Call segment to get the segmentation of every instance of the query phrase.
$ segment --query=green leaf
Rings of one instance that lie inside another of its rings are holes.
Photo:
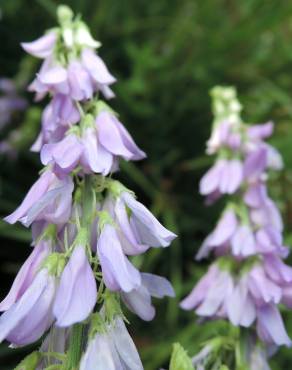
[[[170,362],[170,369],[168,370],[194,370],[191,359],[188,355],[186,351],[184,349],[179,343],[175,343],[173,346],[173,350]]]
[[[35,370],[40,360],[41,356],[41,355],[38,351],[34,351],[23,359],[21,362],[14,370]]]

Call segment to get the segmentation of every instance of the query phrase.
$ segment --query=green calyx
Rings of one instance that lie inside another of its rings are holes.
[[[255,255],[254,255],[242,260],[238,261],[231,256],[225,256],[219,257],[216,263],[217,267],[222,271],[226,271],[233,275],[235,276],[233,277],[241,277],[250,271],[256,264],[260,263],[260,257]]]
[[[70,7],[69,7],[66,5],[59,5],[57,9],[57,17],[60,24],[67,24],[72,22],[74,14]]]
[[[78,233],[74,241],[73,245],[75,246],[79,245],[84,246],[86,246],[88,242],[88,233],[87,228],[83,227],[78,231]]]
[[[115,222],[114,221],[110,215],[107,211],[99,211],[98,214],[99,219],[98,228],[98,229],[100,233],[107,224],[114,226],[115,226]]]
[[[64,254],[55,252],[55,253],[50,254],[45,260],[42,265],[42,268],[46,268],[48,271],[50,275],[59,276],[60,276],[62,272],[64,269],[66,262],[66,258]]]
[[[132,194],[135,195],[135,194],[123,185],[123,184],[116,180],[108,179],[107,184],[108,191],[116,198],[118,198],[123,192],[127,192]]]

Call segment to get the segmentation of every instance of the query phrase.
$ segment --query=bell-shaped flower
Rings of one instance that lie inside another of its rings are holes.
[[[132,265],[123,252],[118,236],[114,227],[110,223],[106,223],[102,228],[97,243],[97,252],[101,266],[104,281],[107,288],[113,291],[117,291],[121,290],[127,292],[137,289],[141,284],[141,277],[139,271]]]
[[[282,288],[272,281],[265,272],[264,268],[260,265],[255,265],[248,273],[248,288],[251,295],[256,305],[259,307],[269,303],[276,304],[280,303],[282,296]]]
[[[210,267],[207,273],[198,283],[192,291],[181,303],[181,307],[187,310],[195,309],[197,314],[201,316],[212,317],[216,316],[222,305],[224,305],[225,297],[228,296],[233,289],[233,285],[234,286],[232,277],[228,271],[221,270],[215,264]]]
[[[146,157],[146,155],[143,151],[139,149],[128,132],[125,128],[111,112],[104,110],[97,115],[96,120],[96,124],[98,136],[98,141],[107,151],[113,155],[121,157],[126,160],[140,160]]]
[[[81,101],[91,99],[95,91],[94,86],[89,73],[83,66],[80,61],[76,60],[71,60],[68,67],[68,80],[70,91],[70,95],[73,99],[77,101]]]
[[[82,64],[91,77],[92,81],[96,84],[97,88],[101,91],[106,98],[109,99],[115,96],[109,86],[116,82],[116,79],[111,75],[102,59],[91,49],[85,47],[81,54],[81,58]]]
[[[65,136],[64,139],[56,143],[46,144],[43,147],[41,151],[41,160],[44,165],[52,164],[55,165],[55,172],[60,173],[64,173],[69,174],[77,165],[79,163],[80,157],[83,151],[83,146],[80,140],[76,135],[72,133]]]
[[[283,246],[283,240],[281,232],[280,232],[276,229],[270,226],[266,226],[266,227],[259,229],[255,234],[258,252],[265,254],[275,253],[283,258],[287,257],[289,253],[289,249],[285,246]]]
[[[38,340],[51,325],[54,319],[52,312],[52,305],[55,294],[55,277],[50,275],[47,269],[42,269],[35,277],[33,281],[18,301],[11,306],[8,310],[4,312],[0,318],[0,342],[6,339],[14,346],[23,346],[34,342]]]
[[[75,248],[63,272],[62,273],[53,308],[53,312],[56,318],[56,325],[60,327],[67,327],[84,320],[88,317],[93,310],[97,299],[97,290],[95,278],[92,270],[87,258],[84,247],[78,244]]]
[[[6,298],[0,303],[0,311],[5,311],[9,309],[12,305],[20,299],[25,292],[30,286],[36,275],[41,266],[41,264],[44,260],[51,252],[51,245],[49,241],[42,240],[34,247],[32,252],[19,271]]]
[[[271,304],[260,307],[257,311],[257,333],[262,341],[269,344],[284,345],[291,347],[292,342],[287,333],[281,316],[277,307]]]
[[[49,32],[43,36],[32,42],[29,42],[21,43],[21,45],[26,52],[34,56],[42,59],[46,58],[52,54],[54,49],[57,38],[56,32],[55,31],[51,31]]]
[[[126,327],[121,317],[117,316],[111,324],[108,324],[104,332],[98,333],[89,342],[80,364],[80,370],[118,370],[122,369],[135,370],[143,370],[143,366],[140,359],[138,352],[134,343],[128,332]]]
[[[261,141],[271,136],[273,132],[274,128],[274,123],[270,121],[264,124],[254,125],[253,125],[247,128],[247,133],[248,137],[251,141],[256,142]]]
[[[44,144],[49,143],[53,143],[61,140],[70,126],[76,124],[80,119],[80,114],[77,108],[74,103],[70,97],[63,94],[56,94],[52,99],[52,100],[46,107],[43,112],[42,117],[42,127],[41,132],[30,150],[35,151],[40,151]]]
[[[115,213],[121,229],[125,237],[131,245],[127,251],[130,254],[139,254],[139,249],[144,245],[154,247],[168,247],[172,241],[176,236],[175,234],[164,227],[143,204],[136,200],[134,194],[128,191],[123,191],[120,195],[120,201],[117,201],[117,204],[115,208]],[[130,218],[125,218],[127,209],[130,210]]]
[[[5,218],[6,222],[13,224],[18,221],[21,221],[25,226],[29,226],[32,222],[44,220],[56,224],[63,224],[69,219],[71,211],[72,194],[74,186],[71,177],[67,176],[60,178],[50,170],[46,170],[31,188],[21,204],[13,213]]]
[[[281,215],[276,205],[271,199],[267,198],[264,204],[258,208],[252,208],[250,211],[250,218],[253,223],[256,227],[256,228],[269,227],[275,228],[277,231],[282,232],[283,228],[283,223]]]
[[[52,326],[49,332],[45,338],[41,346],[39,351],[45,355],[41,357],[41,360],[36,370],[42,370],[46,368],[51,365],[61,364],[61,360],[47,353],[65,354],[68,348],[69,329],[63,328],[59,328],[55,326]]]
[[[245,179],[249,182],[253,183],[260,179],[264,173],[267,167],[267,151],[264,147],[260,147],[248,154],[244,162],[244,168],[243,166],[244,175]]]
[[[241,161],[237,159],[233,159],[229,160],[225,159],[219,159],[212,168],[207,171],[207,172],[202,178],[200,182],[200,193],[203,195],[211,195],[217,191],[221,194],[232,194],[236,192],[239,188],[242,183],[243,179],[243,166]]]
[[[146,321],[149,321],[153,319],[155,315],[155,309],[151,302],[151,297],[162,298],[166,296],[172,297],[176,296],[172,286],[168,280],[162,277],[153,274],[145,273],[141,273],[141,285],[136,289],[129,292],[121,292],[121,297],[124,302],[129,309],[136,314],[142,319]]]
[[[232,237],[236,231],[238,227],[238,222],[236,214],[232,208],[228,208],[228,209],[224,211],[215,228],[209,236],[205,239],[196,256],[197,260],[207,257],[212,250],[217,248],[224,247],[228,243],[229,243]]]
[[[243,224],[239,225],[231,239],[231,246],[232,254],[235,256],[241,256],[246,257],[251,255],[256,254],[257,250],[256,242],[253,231],[249,224]]]
[[[266,254],[268,255],[264,255],[263,262],[263,267],[268,277],[278,285],[283,286],[291,285],[292,281],[292,267],[285,264],[280,257],[274,254]]]

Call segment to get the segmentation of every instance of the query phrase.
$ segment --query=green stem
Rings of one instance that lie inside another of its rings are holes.
[[[73,327],[72,332],[70,336],[70,340],[68,354],[68,358],[67,363],[66,370],[78,370],[81,357],[82,353],[83,330],[83,325],[81,324],[75,324]]]

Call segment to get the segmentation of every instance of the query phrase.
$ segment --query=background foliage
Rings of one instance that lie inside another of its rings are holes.
[[[292,140],[292,1],[262,0],[79,0],[63,1],[79,12],[91,27],[92,34],[103,43],[100,54],[118,80],[114,89],[118,97],[111,103],[140,146],[148,153],[148,160],[135,165],[124,163],[119,178],[128,186],[180,237],[171,247],[165,250],[153,250],[147,253],[145,258],[135,261],[148,271],[155,271],[170,278],[177,293],[177,299],[156,303],[158,312],[155,321],[144,323],[129,314],[130,328],[142,355],[146,370],[156,370],[161,366],[167,367],[172,342],[181,342],[193,355],[199,348],[199,343],[219,330],[224,323],[200,326],[192,313],[184,313],[178,307],[178,303],[206,269],[208,262],[198,264],[193,261],[193,256],[206,234],[211,230],[223,204],[207,208],[198,194],[198,180],[211,162],[204,154],[206,140],[209,136],[212,118],[208,90],[216,84],[235,85],[245,109],[243,115],[247,122],[263,122],[272,118],[276,123],[276,133],[272,143],[282,152],[286,168],[281,174],[271,180],[271,190],[281,207],[286,225],[286,240],[292,242]],[[0,27],[1,47],[0,66],[1,76],[14,78],[21,94],[32,103],[32,96],[26,93],[24,87],[32,78],[38,65],[34,59],[26,56],[19,46],[19,42],[33,40],[55,24],[54,14],[57,0],[2,0]],[[23,113],[15,115],[8,127],[0,132],[0,140],[11,140],[17,151],[0,157],[0,212],[5,216],[17,206],[35,179],[40,168],[38,156],[27,151],[39,128],[41,105],[33,105]],[[29,253],[30,233],[20,226],[8,226],[1,221],[0,226],[1,245],[0,252],[1,298],[5,295],[20,265]],[[25,354],[26,350],[9,350],[6,345],[0,345],[0,370],[11,369]],[[274,369],[287,369],[292,360],[292,350],[281,349],[274,359]],[[292,314],[284,313],[288,331],[292,336]]]

